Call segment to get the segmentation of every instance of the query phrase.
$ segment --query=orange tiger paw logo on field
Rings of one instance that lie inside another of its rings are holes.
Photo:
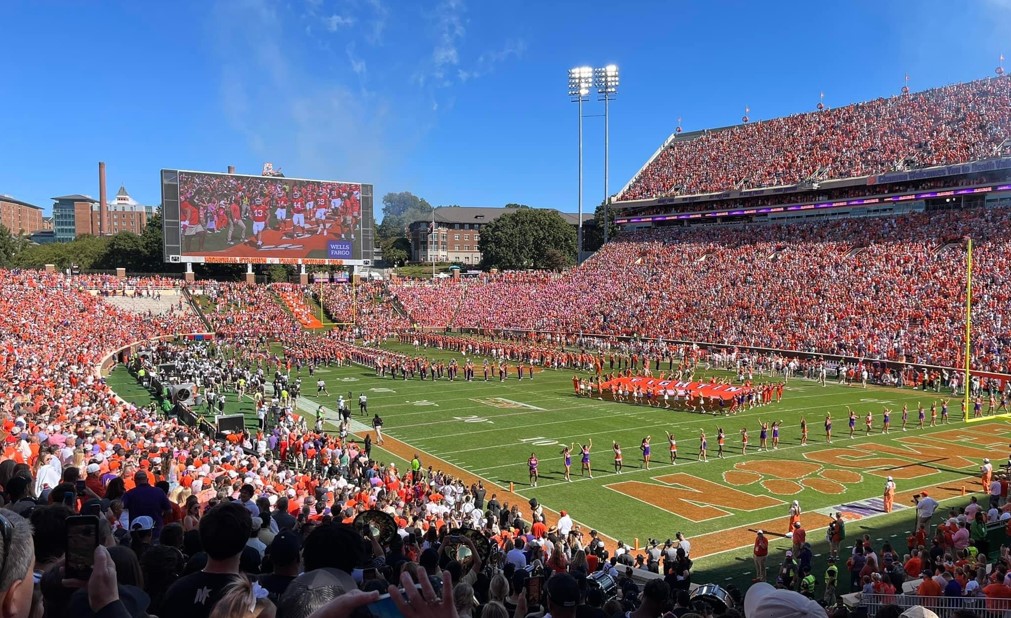
[[[854,471],[832,468],[826,470],[824,466],[814,463],[783,460],[752,460],[736,463],[733,469],[723,473],[724,480],[729,486],[741,487],[758,483],[769,492],[775,495],[796,495],[808,488],[824,494],[843,494],[847,485],[863,482],[863,475]]]

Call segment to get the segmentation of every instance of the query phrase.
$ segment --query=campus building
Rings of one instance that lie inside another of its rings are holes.
[[[113,200],[106,205],[105,213],[106,221],[104,230],[101,229],[101,213],[98,200],[86,195],[77,194],[54,197],[53,214],[53,227],[56,242],[67,242],[86,235],[112,235],[125,231],[140,235],[144,231],[148,220],[154,213],[155,207],[142,205],[131,197],[122,185]]]
[[[15,235],[29,235],[44,228],[42,208],[14,198],[7,195],[0,195],[0,223]]]
[[[408,229],[408,238],[411,244],[411,261],[418,262],[450,262],[465,265],[478,265],[481,261],[482,257],[478,247],[481,228],[505,214],[516,212],[517,208],[493,207],[468,207],[453,206],[435,208],[434,218],[413,222]],[[578,225],[578,216],[570,213],[558,213],[573,226]],[[583,214],[584,227],[593,218],[592,214]],[[434,236],[432,231],[433,219],[435,227]]]

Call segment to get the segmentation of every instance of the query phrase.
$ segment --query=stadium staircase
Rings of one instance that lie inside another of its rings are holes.
[[[854,247],[846,254],[845,258],[848,259],[854,258],[863,252],[867,250],[867,245],[864,245]]]
[[[456,308],[447,325],[449,328],[455,325],[458,317],[464,307],[469,289],[465,287],[463,294],[460,295],[459,303]]]
[[[387,283],[385,281],[383,284],[385,294],[396,311],[410,322],[413,320],[409,313],[404,307],[399,299],[390,289]]]
[[[962,238],[957,240],[944,240],[933,253],[933,257],[938,257],[953,248],[957,248],[961,249],[963,246]]]
[[[199,305],[195,300],[188,288],[184,286],[181,289],[181,296],[186,301],[205,327],[207,332],[215,332],[215,330]]]

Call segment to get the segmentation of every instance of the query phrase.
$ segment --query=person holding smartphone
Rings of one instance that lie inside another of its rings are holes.
[[[473,586],[476,582],[480,574],[483,567],[483,563],[474,542],[468,537],[463,535],[451,535],[446,537],[442,547],[442,553],[446,553],[450,549],[456,549],[460,544],[468,548],[472,557],[472,564],[471,568],[468,572],[461,574],[461,580],[457,583],[465,583]],[[454,555],[449,557],[456,560],[458,558]]]
[[[0,581],[8,583],[6,589],[0,591],[0,606],[4,611],[4,615],[13,618],[28,618],[33,612],[34,570],[35,556],[32,529],[27,519],[7,509],[0,509],[0,531],[2,531],[2,570],[0,570]]]

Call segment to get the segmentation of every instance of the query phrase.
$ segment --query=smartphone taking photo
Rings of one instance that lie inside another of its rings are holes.
[[[94,553],[99,543],[99,520],[97,516],[91,515],[79,515],[66,518],[66,547],[65,574],[67,578],[72,579],[89,580],[94,564]]]

